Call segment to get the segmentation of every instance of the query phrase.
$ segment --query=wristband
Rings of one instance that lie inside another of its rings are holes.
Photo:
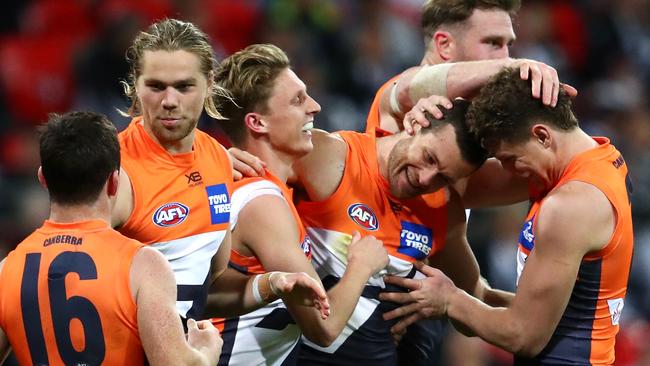
[[[275,272],[275,271],[269,273],[269,286],[273,294],[279,297],[279,292],[277,288],[275,288],[271,280],[271,278],[274,274],[278,274],[281,272]]]
[[[390,94],[390,99],[389,97],[391,113],[395,115],[400,116],[402,115],[402,112],[399,103],[397,99],[397,86],[398,82],[396,81],[392,84],[392,88]]]
[[[267,302],[263,300],[259,290],[259,282],[260,278],[264,275],[259,274],[254,276],[252,284],[252,294],[254,299],[256,303],[257,304],[261,305],[262,304],[266,304]]]

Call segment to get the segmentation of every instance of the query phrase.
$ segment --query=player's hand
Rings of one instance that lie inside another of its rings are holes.
[[[421,319],[443,316],[447,313],[448,298],[456,289],[452,281],[440,271],[432,267],[416,262],[415,267],[428,277],[419,280],[393,276],[386,276],[383,280],[387,283],[399,286],[408,289],[410,292],[382,292],[379,300],[395,302],[404,305],[384,314],[383,316],[385,320],[389,320],[402,317],[391,329],[392,334],[400,334],[410,325]]]
[[[264,174],[265,163],[256,156],[232,146],[228,151],[228,152],[233,162],[233,178],[236,182],[244,177],[252,177],[263,176]]]
[[[269,277],[270,286],[272,291],[284,301],[296,303],[306,306],[312,306],[319,310],[323,319],[326,319],[330,313],[330,306],[327,294],[320,282],[303,272],[296,273],[278,272],[274,272]]]
[[[531,92],[533,97],[541,99],[544,105],[549,105],[555,107],[557,103],[560,87],[564,89],[571,98],[575,97],[578,93],[575,88],[567,84],[560,83],[556,69],[541,62],[527,59],[514,59],[511,66],[520,69],[520,77],[524,80],[531,80]]]
[[[223,341],[219,334],[219,332],[209,320],[202,320],[198,322],[193,319],[188,319],[187,324],[188,329],[187,338],[189,345],[203,354],[209,359],[209,364],[216,365],[220,357],[222,349]]]
[[[449,99],[443,96],[433,95],[426,98],[421,98],[410,111],[405,114],[403,120],[403,126],[408,135],[414,135],[414,125],[419,125],[423,127],[428,127],[430,123],[425,114],[427,112],[437,119],[441,119],[443,115],[441,108],[451,109],[453,105]]]
[[[368,278],[385,269],[389,262],[388,253],[383,244],[383,242],[370,235],[361,238],[360,232],[354,231],[352,241],[348,248],[348,262],[351,267],[369,270]]]

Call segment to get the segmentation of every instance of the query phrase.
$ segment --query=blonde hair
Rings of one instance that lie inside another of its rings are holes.
[[[131,105],[126,113],[120,111],[123,115],[132,117],[141,114],[141,107],[138,100],[135,87],[138,78],[142,71],[142,61],[145,51],[173,51],[182,50],[195,54],[199,59],[201,73],[209,80],[213,75],[213,71],[217,63],[213,50],[206,35],[192,23],[173,19],[164,19],[151,25],[146,31],[140,32],[127,52],[126,56],[130,69],[127,80],[122,82],[126,96],[131,100]],[[227,97],[228,91],[213,83],[209,83],[211,87],[205,100],[204,107],[208,115],[216,119],[223,119],[214,102],[213,96],[222,95]]]
[[[268,110],[267,102],[271,94],[275,80],[282,71],[290,67],[290,60],[283,50],[272,44],[253,44],[223,60],[216,70],[215,77],[216,84],[230,92],[228,96],[219,95],[215,96],[216,104],[230,123],[222,123],[221,126],[234,144],[243,144],[246,134],[246,128],[243,121],[246,114],[258,107],[263,114]]]

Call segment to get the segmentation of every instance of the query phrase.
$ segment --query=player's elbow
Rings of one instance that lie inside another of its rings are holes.
[[[307,339],[308,339],[312,342],[321,347],[328,347],[335,341],[339,334],[333,332],[329,329],[325,328],[326,329],[321,329],[309,332],[304,331],[303,333]]]
[[[525,329],[520,329],[523,327],[518,327],[518,329],[510,333],[505,348],[512,353],[516,354],[523,357],[530,358],[537,356],[544,348],[551,337],[543,335],[538,332]]]

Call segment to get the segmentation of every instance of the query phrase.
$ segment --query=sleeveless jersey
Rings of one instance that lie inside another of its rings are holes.
[[[130,269],[134,255],[143,245],[122,235],[110,228],[106,222],[97,220],[66,224],[48,221],[17,246],[7,257],[0,276],[0,324],[7,336],[19,363],[23,365],[122,365],[127,364],[140,365],[144,364],[144,354],[137,327],[137,313],[130,287]]]
[[[593,185],[604,193],[616,211],[616,221],[614,231],[610,241],[599,251],[585,255],[581,263],[576,281],[567,307],[549,343],[539,355],[533,360],[516,357],[515,362],[518,365],[542,364],[547,365],[613,365],[615,359],[614,348],[616,335],[619,328],[619,319],[623,308],[633,251],[633,233],[630,201],[628,194],[631,190],[627,166],[620,152],[605,138],[593,138],[599,143],[598,147],[582,153],[572,160],[556,185],[553,189],[571,181],[580,181]],[[517,262],[518,278],[523,270],[526,259],[535,246],[535,229],[537,225],[537,215],[544,202],[544,196],[534,201],[528,214],[519,238]]]
[[[261,308],[249,313],[238,317],[226,319],[211,319],[220,330],[224,342],[219,364],[224,366],[229,365],[295,365],[297,360],[297,353],[299,349],[301,332],[282,301],[279,299]],[[232,231],[236,227],[239,213],[247,204],[259,196],[268,195],[275,195],[283,198],[291,210],[295,219],[295,223],[299,230],[300,245],[308,259],[311,259],[311,244],[293,203],[292,196],[294,192],[285,184],[266,170],[266,176],[258,178],[246,178],[234,183],[230,221]],[[233,249],[231,253],[230,266],[241,272],[250,275],[267,273],[256,256],[245,256]]]
[[[380,128],[380,111],[379,107],[383,94],[387,88],[394,84],[401,75],[402,74],[398,74],[390,79],[379,88],[372,103],[368,114],[365,133],[372,135],[383,136],[390,133]]]
[[[362,236],[373,235],[383,242],[389,254],[388,274],[411,278],[415,273],[412,263],[418,260],[424,260],[444,247],[447,225],[447,208],[448,192],[444,190],[423,196],[407,200],[398,200],[390,194],[388,183],[379,172],[374,135],[346,132],[338,132],[348,145],[344,174],[337,190],[325,200],[316,202],[308,201],[300,202],[297,207],[313,243],[313,263],[325,286],[333,286],[344,274],[347,264],[347,246],[350,242],[353,231],[360,231]],[[304,351],[301,355],[301,362],[309,363],[358,364],[394,364],[396,355],[390,331],[391,322],[383,321],[382,314],[390,308],[388,303],[380,303],[377,296],[384,284],[381,275],[370,279],[352,315],[342,333],[329,347],[320,347],[305,339]]]
[[[130,178],[133,192],[134,208],[126,223],[119,229],[121,233],[158,249],[170,263],[175,275],[178,287],[177,309],[182,317],[198,319],[202,317],[207,295],[211,259],[218,250],[228,229],[232,180],[232,171],[227,152],[218,142],[202,131],[196,130],[193,150],[188,153],[172,155],[149,136],[138,117],[119,135],[122,154],[122,167]]]

